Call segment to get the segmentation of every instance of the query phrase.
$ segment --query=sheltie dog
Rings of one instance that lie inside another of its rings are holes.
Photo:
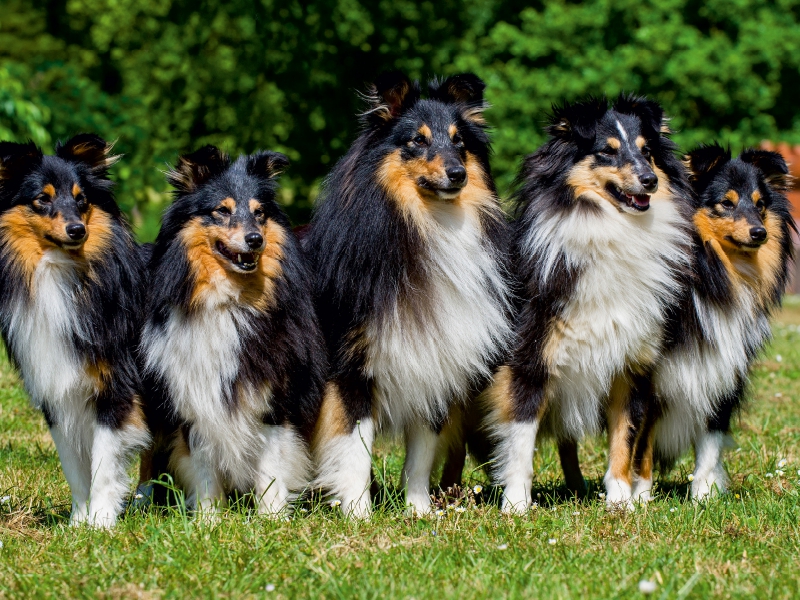
[[[654,371],[654,390],[659,400],[660,417],[642,441],[640,453],[646,465],[652,462],[654,434],[656,456],[666,463],[676,460],[691,444],[696,450],[696,464],[691,489],[692,497],[699,499],[727,489],[728,477],[722,463],[722,454],[730,429],[731,415],[742,405],[749,370],[757,354],[771,337],[769,317],[779,304],[788,279],[792,249],[791,232],[796,230],[784,192],[788,186],[788,168],[780,154],[759,150],[745,150],[733,161],[729,152],[716,144],[692,151],[686,159],[695,193],[693,250],[695,266],[689,294],[671,322],[668,346]],[[641,477],[652,476],[648,469]]]
[[[524,161],[515,198],[518,214],[514,244],[514,256],[524,302],[515,324],[517,338],[508,364],[500,368],[483,399],[488,414],[487,427],[495,442],[495,478],[505,488],[501,506],[506,512],[527,510],[531,502],[532,462],[537,433],[543,432],[557,438],[568,487],[578,491],[585,485],[577,460],[577,443],[584,435],[595,435],[607,428],[610,448],[609,466],[605,479],[607,503],[612,506],[625,505],[650,493],[633,481],[634,433],[649,397],[649,375],[661,349],[668,310],[679,299],[689,267],[691,193],[684,167],[675,157],[661,106],[644,98],[620,95],[610,107],[606,99],[593,99],[555,109],[548,131],[550,139]]]
[[[381,76],[368,91],[369,109],[362,115],[363,131],[330,175],[304,244],[316,272],[316,301],[332,365],[314,441],[318,484],[339,500],[345,513],[366,518],[372,510],[369,491],[373,439],[377,431],[404,432],[407,453],[401,477],[410,510],[424,513],[430,509],[430,477],[434,462],[447,439],[448,418],[452,407],[467,400],[487,381],[510,337],[508,285],[504,260],[507,227],[488,167],[489,144],[484,117],[483,82],[471,73],[429,83],[427,99],[421,97],[420,87],[398,72]]]
[[[211,513],[223,505],[231,491],[254,491],[258,512],[273,515],[285,508],[293,493],[303,489],[311,477],[308,443],[319,409],[326,368],[324,343],[313,306],[311,280],[299,246],[282,211],[275,201],[275,178],[289,163],[284,155],[272,152],[261,152],[232,160],[217,148],[209,146],[181,157],[166,177],[176,190],[174,203],[167,210],[149,262],[151,280],[147,319],[142,336],[142,350],[149,407],[148,414],[156,440],[155,455],[166,446],[169,453],[169,470],[186,493],[187,507]]]
[[[142,323],[144,270],[139,251],[114,199],[107,170],[120,158],[110,153],[113,146],[94,134],[79,134],[65,143],[57,143],[55,156],[45,155],[33,144],[0,143],[0,329],[13,363],[19,370],[33,406],[42,411],[51,432],[72,496],[71,524],[114,525],[130,486],[127,470],[135,454],[150,441],[142,410],[140,381],[135,355]]]

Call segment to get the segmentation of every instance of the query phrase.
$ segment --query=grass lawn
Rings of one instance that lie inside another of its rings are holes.
[[[730,495],[699,505],[686,500],[690,456],[657,479],[656,500],[632,514],[610,514],[598,498],[605,461],[604,443],[595,439],[582,445],[582,461],[593,491],[587,501],[574,501],[565,497],[555,449],[545,442],[535,456],[535,497],[539,505],[524,517],[503,517],[492,502],[492,492],[481,471],[473,471],[469,484],[485,488],[462,510],[445,510],[441,517],[414,519],[387,505],[368,523],[349,522],[325,505],[310,505],[289,521],[276,522],[254,516],[245,509],[233,509],[215,523],[195,522],[176,511],[129,513],[112,532],[68,528],[69,492],[43,418],[29,407],[27,399],[4,357],[0,362],[0,597],[120,597],[143,598],[178,597],[415,597],[640,597],[639,582],[646,579],[657,584],[652,597],[800,597],[800,299],[790,297],[775,329],[775,339],[753,371],[751,405],[735,426],[735,445],[727,456],[733,483]],[[382,441],[375,455],[388,487],[398,485],[401,457],[393,444]]]

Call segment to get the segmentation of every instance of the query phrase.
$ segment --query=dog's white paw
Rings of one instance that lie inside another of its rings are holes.
[[[622,479],[615,478],[608,473],[604,480],[606,491],[606,504],[609,509],[614,510],[635,510],[635,506],[633,501],[631,485]]]
[[[691,486],[691,496],[694,500],[701,501],[726,492],[729,485],[729,478],[722,464],[718,463],[715,467],[705,474],[695,474]]]

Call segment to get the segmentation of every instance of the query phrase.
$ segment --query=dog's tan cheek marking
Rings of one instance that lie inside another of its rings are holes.
[[[91,206],[85,217],[85,222],[87,233],[86,241],[83,245],[81,250],[85,258],[89,260],[100,260],[108,250],[112,242],[113,236],[113,226],[112,217],[103,210],[95,206]]]
[[[609,471],[614,478],[625,481],[629,486],[632,482],[632,449],[629,439],[629,433],[632,424],[630,418],[628,405],[630,393],[630,386],[624,376],[619,376],[613,381],[609,399],[609,404],[607,412],[609,445]]]
[[[613,137],[609,137],[606,141],[609,147],[610,147],[614,149],[618,149],[621,147],[621,143],[619,139]]]
[[[337,437],[348,435],[348,416],[338,386],[333,382],[328,382],[325,387],[319,415],[312,434],[312,448],[316,450],[324,447],[328,441],[329,442]]]
[[[212,229],[204,226],[199,217],[195,217],[187,223],[179,235],[186,252],[186,256],[194,281],[194,287],[190,300],[190,307],[197,308],[202,302],[207,292],[211,291],[215,286],[213,281],[224,274],[224,270],[211,248],[213,237]]]
[[[51,197],[55,197],[56,193],[56,190],[53,184],[47,183],[49,184],[44,185],[43,188],[43,192]]]
[[[497,199],[487,183],[487,176],[479,160],[474,154],[467,152],[464,164],[467,174],[467,183],[454,203],[466,210],[473,219],[477,219],[479,212],[485,212],[494,213],[497,206]],[[501,213],[497,212],[498,218],[502,217]]]
[[[251,274],[236,274],[235,276],[240,282],[243,291],[242,300],[247,303],[262,311],[267,310],[273,306],[276,300],[276,284],[282,275],[282,261],[284,257],[284,248],[286,241],[286,232],[283,227],[273,220],[268,220],[262,228],[265,247],[259,258],[259,264],[256,272]]]
[[[760,299],[764,307],[771,302],[771,295],[783,267],[782,260],[783,233],[780,219],[771,212],[767,212],[764,224],[767,234],[767,242],[756,252],[755,259],[758,272],[760,276]]]
[[[45,250],[54,246],[42,237],[44,223],[40,223],[43,219],[34,213],[28,206],[17,206],[5,212],[0,219],[0,242],[4,247],[4,253],[13,263],[16,269],[30,287],[32,282],[33,274]]]
[[[420,229],[424,231],[425,207],[416,182],[418,177],[421,173],[416,172],[420,162],[426,163],[426,159],[415,159],[411,161],[404,161],[401,156],[401,151],[398,149],[385,157],[378,170],[377,181],[387,194],[396,204],[401,213],[406,220],[417,225]],[[414,162],[414,166],[407,164]]]

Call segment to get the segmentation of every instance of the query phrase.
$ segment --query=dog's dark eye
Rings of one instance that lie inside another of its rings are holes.
[[[758,200],[755,205],[759,210],[763,210],[765,206],[763,201],[762,200]]]
[[[650,149],[646,146],[643,146],[641,150],[642,155],[647,159],[651,158],[651,153]]]
[[[45,205],[50,205],[51,203],[51,197],[46,194],[40,194],[34,198],[33,201],[34,204]]]
[[[725,200],[721,202],[721,205],[726,209],[731,210],[735,208],[735,206],[733,202],[729,200]]]
[[[427,144],[427,140],[425,136],[418,134],[412,140],[416,145],[423,146]]]
[[[617,153],[617,149],[607,146],[602,151],[601,149],[600,154],[610,156],[615,156]]]
[[[457,133],[453,136],[452,140],[453,144],[457,145],[462,143],[462,137],[460,136],[461,135]]]
[[[264,215],[264,214],[263,210],[259,208],[260,209],[256,209],[253,214],[257,219],[261,219]]]
[[[225,206],[221,206],[217,208],[215,212],[216,212],[223,216],[230,216],[231,212],[229,208]]]
[[[86,206],[87,202],[87,198],[86,198],[85,194],[81,193],[75,197],[76,204],[80,207],[82,207]]]

